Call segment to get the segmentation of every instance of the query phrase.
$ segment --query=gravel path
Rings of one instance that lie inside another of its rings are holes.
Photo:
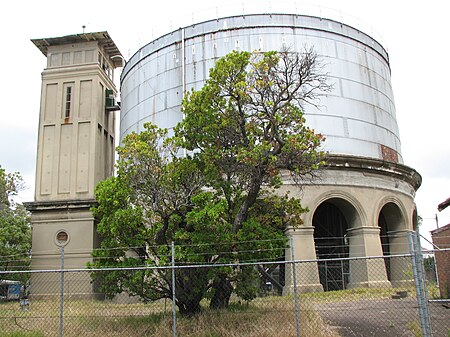
[[[416,336],[415,333],[420,332],[420,323],[417,302],[414,298],[409,297],[400,299],[364,300],[356,301],[327,303],[316,304],[315,308],[319,313],[328,323],[332,327],[337,330],[342,337],[355,337],[378,336],[386,337],[395,336],[403,337]],[[434,337],[450,337],[450,310],[441,304],[432,303],[430,308],[433,324]]]

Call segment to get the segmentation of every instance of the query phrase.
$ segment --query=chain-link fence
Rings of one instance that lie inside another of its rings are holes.
[[[44,270],[0,272],[0,297],[0,336],[234,336],[449,336],[450,326],[449,300],[441,298],[435,275],[425,270],[434,264],[433,251],[424,258],[416,237],[412,236],[410,242],[411,253],[385,256],[326,258],[296,261],[288,256],[281,261],[192,265],[188,264],[178,265],[174,255],[170,265],[121,268]],[[11,281],[25,274],[29,277],[28,283]]]

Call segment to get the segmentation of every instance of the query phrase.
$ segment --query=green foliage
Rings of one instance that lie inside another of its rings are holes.
[[[250,301],[254,299],[257,295],[260,288],[258,273],[254,267],[250,266],[243,266],[237,276],[235,293],[241,298],[246,301]]]
[[[170,264],[172,241],[175,245],[175,259],[177,264],[223,264],[248,261],[276,260],[284,254],[286,238],[283,233],[286,227],[302,225],[301,216],[306,210],[302,208],[298,199],[277,195],[273,191],[282,185],[281,173],[286,172],[300,180],[314,175],[314,171],[323,164],[323,154],[319,149],[323,137],[305,126],[300,104],[316,98],[317,92],[326,89],[324,77],[317,72],[315,54],[309,50],[303,57],[285,51],[264,53],[233,52],[218,61],[210,73],[210,78],[200,91],[189,93],[183,101],[184,120],[175,129],[175,137],[167,138],[167,131],[147,123],[143,132],[126,136],[118,150],[117,176],[101,182],[96,189],[97,207],[92,210],[99,220],[98,231],[103,236],[102,249],[95,252],[92,267],[166,266]],[[217,268],[176,269],[177,304],[182,314],[191,315],[200,311],[200,301],[209,295],[212,307],[219,308],[227,305],[232,291],[245,300],[252,300],[258,292],[259,283],[254,281],[258,272],[253,268],[238,268],[228,266]],[[158,268],[135,272],[119,271],[107,274],[94,273],[94,278],[100,282],[101,290],[110,296],[124,291],[148,301],[172,297],[171,270]],[[180,157],[181,149],[189,150],[189,155]]]
[[[0,210],[5,209],[3,208],[14,206],[14,203],[11,197],[16,196],[19,191],[23,189],[23,181],[21,175],[17,172],[12,173],[8,173],[0,166]]]
[[[222,193],[222,197],[229,202],[230,210],[237,211],[235,215],[229,214],[233,227],[233,231],[237,231],[247,219],[250,208],[260,196],[262,186],[276,188],[282,184],[281,172],[290,173],[292,178],[300,181],[312,176],[323,163],[324,153],[319,150],[324,137],[306,126],[301,106],[306,103],[314,103],[320,94],[330,89],[326,82],[326,76],[320,73],[316,54],[310,50],[301,55],[287,51],[262,53],[233,52],[218,61],[210,73],[210,78],[201,90],[189,93],[183,102],[184,119],[175,129],[175,139],[177,144],[195,153],[195,157],[202,161],[208,171],[211,187]]]
[[[30,263],[31,237],[31,229],[29,221],[29,216],[22,204],[15,204],[11,198],[18,193],[22,186],[22,179],[19,173],[8,173],[0,167],[0,270],[4,271],[13,270],[23,270],[28,268]],[[27,275],[23,274],[9,274],[7,279],[26,281]]]

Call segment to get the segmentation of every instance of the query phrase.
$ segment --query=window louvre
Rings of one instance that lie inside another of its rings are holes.
[[[73,85],[71,84],[65,84],[65,95],[64,114],[64,118],[68,118],[70,117],[72,112],[73,92]]]

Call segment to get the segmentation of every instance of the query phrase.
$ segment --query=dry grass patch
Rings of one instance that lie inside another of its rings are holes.
[[[414,287],[390,288],[385,288],[358,288],[342,290],[331,291],[325,292],[307,293],[299,294],[300,301],[321,302],[335,302],[346,301],[344,302],[372,299],[389,299],[394,294],[398,291],[407,291],[409,296],[415,297],[416,295]]]
[[[64,336],[155,336],[168,337],[173,336],[171,302],[160,301],[153,303],[118,304],[107,301],[89,300],[65,300],[64,311]],[[295,309],[293,297],[266,297],[257,299],[250,303],[232,303],[227,310],[210,310],[205,306],[202,313],[191,318],[177,317],[177,331],[180,336],[193,337],[228,337],[261,336],[286,337],[297,336],[296,328]],[[0,331],[4,331],[2,336],[20,337],[57,335],[59,329],[59,304],[55,301],[43,301],[32,301],[29,312],[21,312],[17,301],[0,306]],[[339,336],[329,329],[317,313],[312,310],[306,303],[302,303],[300,309],[301,336],[329,337]],[[23,333],[14,336],[10,333]]]

